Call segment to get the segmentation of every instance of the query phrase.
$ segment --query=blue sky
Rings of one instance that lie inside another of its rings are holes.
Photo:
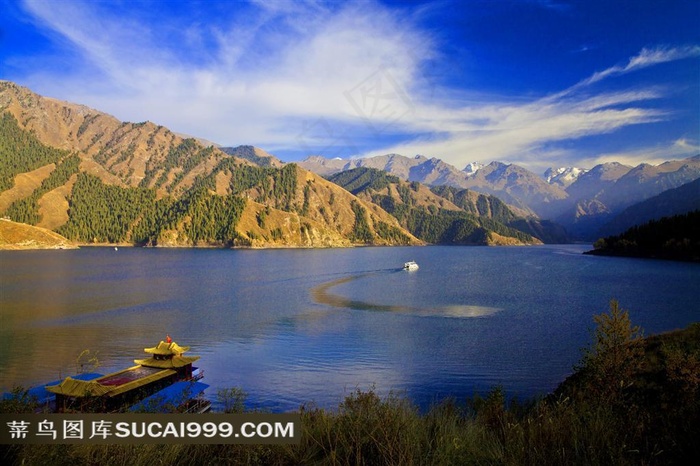
[[[0,0],[0,78],[13,81],[43,95],[84,104],[129,122],[151,121],[177,131],[228,146],[249,144],[257,146],[289,162],[314,154],[343,158],[391,153],[437,157],[460,168],[473,161],[517,163],[541,174],[548,166],[590,166],[607,161],[658,163],[700,154],[700,1],[605,0],[319,1],[140,1]]]

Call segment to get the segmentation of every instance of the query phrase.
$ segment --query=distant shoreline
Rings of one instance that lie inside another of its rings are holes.
[[[700,258],[696,257],[676,256],[672,254],[666,254],[656,251],[641,251],[635,252],[621,251],[602,249],[593,249],[582,253],[586,255],[614,257],[635,258],[641,259],[664,260],[693,263],[700,263]]]

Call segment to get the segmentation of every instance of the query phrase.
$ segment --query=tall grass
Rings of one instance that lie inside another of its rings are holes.
[[[599,465],[674,464],[676,457],[660,449],[648,451],[636,433],[635,417],[625,418],[602,405],[576,403],[568,398],[539,400],[528,407],[506,407],[501,392],[497,387],[483,399],[477,398],[461,405],[450,399],[436,405],[423,415],[408,399],[391,394],[383,399],[372,390],[353,392],[335,410],[329,410],[307,405],[300,408],[303,432],[300,445],[50,445],[16,446],[6,453],[3,464],[45,465],[173,465],[248,464],[273,465],[308,464],[323,465]]]

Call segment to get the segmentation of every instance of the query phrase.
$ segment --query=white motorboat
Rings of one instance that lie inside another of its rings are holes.
[[[406,270],[416,270],[419,268],[418,264],[414,261],[410,261],[405,263],[403,269]]]

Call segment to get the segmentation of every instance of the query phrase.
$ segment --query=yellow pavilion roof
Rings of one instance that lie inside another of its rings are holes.
[[[101,396],[113,390],[114,387],[103,385],[93,380],[89,381],[78,380],[67,376],[60,384],[45,387],[47,391],[57,394],[75,397]]]
[[[190,346],[180,346],[174,342],[168,343],[164,341],[160,341],[156,347],[146,348],[143,350],[147,353],[161,355],[176,355],[184,353],[190,350]]]
[[[177,356],[177,355],[172,358],[166,359],[155,359],[154,357],[134,360],[135,363],[143,366],[166,369],[179,368],[197,361],[201,357],[197,356]]]

